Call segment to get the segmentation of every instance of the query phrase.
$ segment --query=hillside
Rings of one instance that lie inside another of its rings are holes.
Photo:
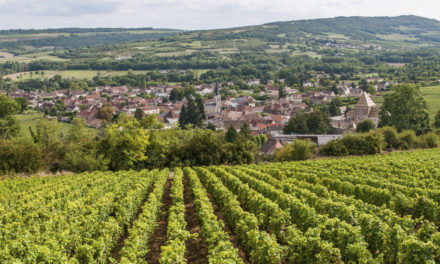
[[[175,34],[179,30],[144,28],[61,28],[59,29],[42,29],[38,30],[34,29],[26,30],[19,29],[13,30],[0,30],[0,51],[12,53],[16,55],[46,51],[50,51],[62,49],[76,49],[99,45],[110,45],[132,41],[152,39],[157,39]],[[0,54],[0,56],[7,58],[6,54]]]
[[[283,263],[436,263],[440,259],[439,224],[439,169],[439,149],[430,149],[371,156],[338,159],[236,166],[220,166],[175,168],[172,173],[168,169],[148,171],[93,172],[76,175],[6,179],[0,181],[0,211],[1,215],[0,260],[14,262],[131,263],[244,263],[278,264]]]
[[[338,17],[334,18],[277,22],[261,25],[226,29],[193,31],[183,31],[164,29],[141,28],[137,29],[64,29],[30,30],[18,30],[0,31],[0,51],[17,54],[59,50],[70,50],[55,52],[55,56],[62,60],[67,58],[74,59],[104,60],[109,57],[142,55],[143,56],[157,56],[162,58],[197,59],[196,54],[209,52],[210,55],[224,59],[232,59],[236,54],[249,53],[254,54],[263,53],[267,55],[285,54],[290,56],[303,54],[313,57],[320,57],[327,54],[332,54],[334,50],[350,53],[370,49],[374,50],[385,49],[396,50],[440,45],[440,21],[414,16],[400,16],[398,17]],[[0,59],[0,63],[6,59],[10,61],[17,59],[3,54],[4,60]],[[34,59],[52,59],[54,58],[34,56]]]
[[[196,52],[210,52],[231,58],[233,54],[245,52],[262,52],[268,54],[281,53],[293,55],[298,54],[304,54],[315,57],[327,54],[330,48],[339,48],[343,50],[356,51],[368,49],[392,49],[415,48],[430,46],[436,46],[440,44],[440,21],[414,16],[401,16],[399,17],[339,17],[335,18],[278,22],[255,26],[226,29],[197,31],[189,31],[169,37],[163,40],[133,43],[116,46],[112,50],[128,49],[134,54],[138,53],[169,57],[187,56]]]
[[[237,83],[241,81],[255,78],[263,81],[282,79],[290,86],[300,89],[306,81],[316,81],[316,72],[325,72],[334,80],[337,76],[341,81],[356,82],[365,76],[381,76],[387,81],[403,83],[414,82],[419,83],[436,84],[440,78],[440,21],[414,16],[400,16],[398,17],[339,17],[335,18],[276,22],[260,25],[225,29],[188,31],[149,29],[70,29],[0,32],[0,36],[31,38],[14,42],[0,42],[0,45],[17,45],[22,42],[27,44],[20,47],[0,49],[0,75],[10,77],[9,82],[19,82],[24,80],[50,78],[55,72],[67,77],[92,79],[97,72],[108,72],[107,77],[120,75],[129,70],[139,73],[152,72],[146,79],[152,81],[163,80],[196,82],[231,81]],[[42,86],[29,84],[17,84],[21,88]],[[17,81],[18,72],[28,72]],[[171,76],[162,78],[160,74],[167,74],[172,71]],[[38,72],[45,71],[45,75],[29,74]],[[84,76],[78,76],[77,72],[83,72]]]

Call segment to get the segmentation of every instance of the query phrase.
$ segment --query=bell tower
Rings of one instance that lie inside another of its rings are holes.
[[[218,107],[221,107],[221,96],[219,90],[219,85],[217,81],[216,84],[214,92],[215,93],[214,98],[215,105]]]

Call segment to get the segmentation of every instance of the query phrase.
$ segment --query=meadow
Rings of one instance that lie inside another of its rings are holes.
[[[421,88],[421,92],[424,97],[426,99],[428,106],[429,111],[434,114],[437,113],[440,109],[440,86],[426,86],[428,87],[423,87]]]
[[[30,128],[34,131],[36,131],[36,126],[39,120],[44,119],[43,114],[37,113],[32,113],[34,114],[29,114],[15,115],[15,117],[20,123],[20,136],[27,138],[31,138],[31,134],[29,128]],[[60,133],[67,134],[67,133],[73,126],[72,124],[64,122],[59,122],[55,120],[53,120],[53,125],[58,127],[60,132]],[[90,133],[96,134],[98,130],[94,128],[87,127],[84,129]]]
[[[64,78],[86,79],[90,80],[99,74],[103,77],[112,76],[117,76],[126,75],[129,71],[109,71],[87,70],[45,70],[43,71],[23,72],[19,73],[11,74],[3,76],[3,78],[9,78],[13,81],[17,82],[32,79],[36,79],[38,78],[42,79],[51,78],[56,75],[60,75]],[[198,76],[208,71],[207,69],[200,69],[196,70],[193,70],[194,74]],[[150,72],[145,70],[134,70],[133,73],[136,74],[140,74]]]

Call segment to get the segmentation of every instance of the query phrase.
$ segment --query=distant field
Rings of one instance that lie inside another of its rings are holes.
[[[429,111],[434,114],[435,113],[440,110],[440,86],[429,86],[427,87],[423,87],[421,88],[421,92],[423,96],[427,102]],[[383,97],[384,93],[380,95],[375,95],[371,96],[372,100],[380,107],[383,103],[384,99]]]
[[[417,38],[402,34],[395,33],[393,34],[389,34],[385,35],[381,34],[377,34],[376,36],[381,39],[391,41],[403,41],[407,40],[408,41],[412,41],[417,40]]]
[[[36,60],[40,60],[59,61],[70,61],[69,59],[65,59],[54,56],[49,55],[49,52],[33,53],[24,55],[14,56],[13,54],[4,52],[0,52],[0,63],[2,63],[8,61],[29,62]]]
[[[435,113],[440,110],[440,86],[429,86],[427,87],[423,87],[422,86],[421,91],[428,104],[428,109],[429,107],[430,112]]]
[[[14,54],[7,52],[0,52],[0,60],[3,59],[8,59],[14,57]]]
[[[342,34],[334,33],[330,32],[326,32],[328,33],[325,33],[328,38],[333,39],[339,39],[346,40],[350,38]]]
[[[29,128],[30,126],[34,132],[36,128],[37,120],[44,118],[42,114],[30,114],[28,115],[18,115],[14,116],[20,121],[21,128],[20,135],[26,137],[31,137],[30,130],[29,132]],[[56,122],[60,127],[61,130],[64,134],[68,132],[72,126],[72,124],[61,122]],[[91,133],[96,133],[97,130],[95,128],[91,128],[87,127],[86,129]]]
[[[371,98],[378,107],[381,107],[384,101],[384,97],[381,95],[372,95]]]
[[[87,79],[91,79],[99,73],[103,76],[108,76],[123,75],[127,73],[127,71],[107,71],[85,70],[76,70],[56,71],[48,70],[46,71],[40,71],[39,75],[34,72],[27,72],[8,75],[4,76],[4,78],[10,78],[17,81],[23,80],[40,78],[42,79],[46,78],[50,78],[58,74],[65,78]],[[135,73],[144,73],[148,71],[132,71]]]
[[[436,112],[440,110],[440,86],[431,86],[427,87],[422,87],[421,90],[423,96],[427,102],[428,104],[428,108],[431,113],[438,113]],[[381,94],[376,95],[372,95],[371,98],[376,104],[377,106],[381,107],[384,101],[384,97],[383,96],[388,92],[381,92]]]
[[[91,79],[99,73],[102,76],[109,76],[124,75],[128,73],[128,71],[108,71],[86,70],[71,70],[61,71],[48,70],[44,71],[40,71],[37,75],[35,72],[25,72],[12,74],[4,76],[4,78],[10,78],[14,81],[22,81],[30,79],[34,79],[41,78],[39,79],[51,78],[58,74],[65,78],[87,79]],[[199,75],[204,73],[208,71],[207,69],[199,69],[197,70],[193,70],[194,74]],[[139,74],[149,72],[147,71],[133,71],[134,74]]]

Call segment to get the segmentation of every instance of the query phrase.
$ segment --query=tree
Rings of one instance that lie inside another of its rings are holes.
[[[225,135],[225,140],[230,143],[231,143],[235,142],[236,138],[237,140],[238,134],[234,126],[231,125],[228,129],[228,130]]]
[[[284,89],[283,85],[280,85],[279,90],[279,98],[282,99],[280,98],[285,98],[286,96],[285,87]]]
[[[420,91],[420,86],[412,84],[401,84],[393,87],[391,93],[385,96],[384,102],[379,112],[380,120],[379,127],[388,126],[394,126],[399,132],[404,130],[411,129],[415,131],[418,135],[424,132],[429,128],[429,113],[427,108],[427,104]]]
[[[307,126],[309,130],[308,133],[319,134],[326,134],[330,132],[331,131],[331,127],[329,118],[327,114],[323,112],[319,111],[315,111],[311,113],[310,113],[307,120]]]
[[[98,109],[97,117],[102,120],[110,122],[113,118],[114,112],[112,105],[108,104],[104,104],[101,108]]]
[[[107,125],[104,135],[100,143],[100,151],[109,161],[109,167],[113,170],[124,170],[133,169],[137,163],[146,160],[147,156],[145,155],[149,142],[149,136],[145,130],[141,126],[137,120],[122,113],[117,119],[115,124]]]
[[[52,171],[57,171],[62,169],[62,159],[65,153],[65,149],[63,143],[65,139],[65,133],[61,130],[60,123],[56,120],[47,120],[43,118],[36,121],[36,130],[34,131],[29,127],[30,132],[34,142],[40,146],[42,151],[43,158],[46,164],[46,168]]]
[[[244,139],[249,140],[250,140],[252,136],[250,127],[248,123],[246,122],[244,122],[240,129],[239,136]]]
[[[20,130],[20,125],[18,121],[14,117],[10,115],[11,116],[7,116],[4,118],[0,118],[0,136],[3,140],[15,137],[19,134]]]
[[[336,85],[333,84],[330,89],[332,91],[336,94],[334,95],[338,95],[339,94],[339,90]]]
[[[19,109],[19,105],[18,104],[15,100],[11,99],[5,95],[1,94],[0,95],[0,118],[4,118],[7,116],[11,115],[16,114]]]
[[[370,119],[366,119],[366,120],[359,122],[356,128],[356,132],[365,133],[363,132],[368,132],[373,129],[375,128],[375,124]]]
[[[210,123],[208,123],[206,129],[213,130],[211,131],[216,131],[216,128],[214,124]]]
[[[303,111],[299,111],[301,112],[297,112],[294,116],[289,119],[288,123],[284,126],[283,131],[284,134],[300,133],[301,134],[308,133],[307,120],[307,115],[308,114]]]
[[[436,114],[434,120],[434,127],[436,128],[440,128],[440,109]]]
[[[293,133],[304,134],[308,133],[317,134],[326,134],[331,131],[331,127],[329,118],[327,114],[323,112],[319,111],[315,111],[311,113],[307,113],[303,111],[299,111],[301,112],[296,113],[294,117],[290,118],[287,124],[284,126],[283,131],[284,134],[289,134]]]
[[[4,140],[0,141],[0,171],[4,173],[6,172],[27,173],[31,173],[36,172],[43,168],[44,163],[42,159],[41,150],[38,145],[27,139],[21,139]]]
[[[341,115],[340,105],[341,107],[342,105],[342,101],[340,97],[335,97],[331,102],[329,106],[329,112],[330,116],[337,116]]]
[[[182,89],[174,88],[173,88],[170,93],[170,95],[169,100],[173,102],[182,100],[183,98],[183,91]]]
[[[158,120],[158,115],[156,114],[147,114],[140,122],[141,126],[146,129],[160,129],[164,127],[163,123]]]
[[[339,107],[334,104],[331,103],[329,106],[329,112],[330,116],[339,116],[341,115],[341,111]]]
[[[4,95],[0,94],[0,138],[5,139],[11,138],[17,136],[20,130],[20,126],[19,122],[15,119],[13,115],[16,114],[19,109],[18,103],[14,100]]]
[[[181,158],[185,165],[197,166],[198,165],[211,165],[218,164],[222,163],[222,142],[219,134],[211,130],[206,130],[196,129],[193,134],[189,141],[184,144],[179,151]]]
[[[27,98],[25,97],[17,97],[19,98],[15,98],[15,100],[17,103],[19,107],[18,111],[21,115],[26,109],[27,111],[28,105],[29,107],[29,102]]]
[[[142,109],[138,108],[136,108],[134,115],[134,116],[138,121],[142,120],[143,116],[144,118],[144,113]]]
[[[206,119],[206,116],[203,101],[201,97],[199,96],[197,96],[196,101],[198,110],[197,115],[197,119],[202,121]]]
[[[179,117],[179,122],[181,129],[186,128],[186,126],[190,124],[194,126],[195,127],[201,127],[205,118],[205,114],[203,104],[203,103],[200,97],[195,100],[191,97],[193,96],[189,96],[188,100],[186,105],[182,106],[182,108]]]
[[[72,125],[66,136],[64,143],[65,154],[62,163],[62,168],[69,171],[80,172],[84,171],[107,170],[109,161],[103,154],[99,154],[97,140],[94,139],[86,129],[86,120],[79,118],[74,118],[72,121]]]
[[[224,161],[231,165],[236,164],[245,164],[252,163],[254,160],[256,149],[256,144],[249,140],[236,140],[235,142],[231,143],[224,144],[223,149]]]

